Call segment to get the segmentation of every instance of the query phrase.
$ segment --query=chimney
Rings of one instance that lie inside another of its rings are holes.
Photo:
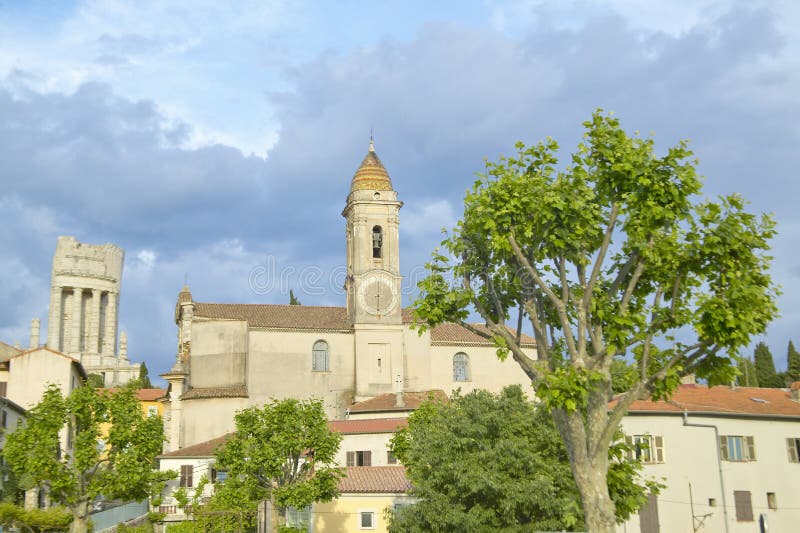
[[[40,318],[35,318],[31,320],[30,337],[30,349],[34,349],[39,347],[40,339]]]
[[[795,381],[790,384],[790,391],[792,401],[800,402],[800,381]]]
[[[396,398],[396,407],[400,408],[405,407],[403,395],[403,382],[399,373],[396,380],[397,385]]]

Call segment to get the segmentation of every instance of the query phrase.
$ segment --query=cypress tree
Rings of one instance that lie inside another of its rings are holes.
[[[140,388],[153,388],[149,377],[149,373],[146,365],[143,361],[140,366],[139,379],[138,377],[139,383]]]
[[[294,294],[292,289],[290,289],[289,299],[290,298],[289,304],[292,305],[301,305],[300,301],[298,300]]]
[[[740,386],[751,387],[758,387],[759,383],[757,378],[757,374],[755,366],[752,360],[745,357],[737,358],[737,365],[738,369],[741,373],[737,381]]]
[[[787,355],[787,380],[789,383],[800,380],[800,355],[795,348],[791,339],[788,344]]]
[[[755,346],[754,361],[758,383],[762,387],[775,388],[784,386],[781,378],[776,373],[774,362],[770,349],[765,343],[760,342]]]

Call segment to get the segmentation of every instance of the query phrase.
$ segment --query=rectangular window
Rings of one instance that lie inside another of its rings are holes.
[[[298,510],[290,506],[286,508],[286,526],[305,531],[308,531],[311,521],[311,506],[307,506],[306,508]]]
[[[215,468],[211,468],[211,483],[224,483],[228,476],[227,470],[218,470]]]
[[[371,466],[371,451],[349,451],[346,455],[346,466],[350,467],[359,466]]]
[[[397,459],[393,452],[388,450],[387,455],[387,464],[397,464]]]
[[[375,529],[375,511],[360,511],[360,529]]]
[[[768,508],[772,510],[777,510],[777,503],[776,496],[774,492],[768,492],[767,495],[767,500]]]
[[[719,437],[720,441],[719,443],[722,460],[738,462],[751,461],[755,461],[756,459],[754,440],[754,436],[723,436]]]
[[[734,500],[736,512],[736,517],[737,521],[753,521],[753,512],[752,508],[751,495],[750,491],[734,491]]]
[[[179,482],[180,487],[185,487],[189,488],[193,487],[193,465],[181,465],[181,470]]]
[[[7,393],[7,382],[0,382],[0,397],[6,397]]]
[[[790,463],[791,462],[797,463],[800,462],[800,438],[787,438],[787,449]]]
[[[626,442],[630,449],[626,454],[629,459],[636,459],[643,463],[649,464],[664,463],[664,444],[662,436],[646,435],[632,435],[625,437]]]
[[[148,416],[154,416],[158,415],[158,408],[155,406],[148,406]]]

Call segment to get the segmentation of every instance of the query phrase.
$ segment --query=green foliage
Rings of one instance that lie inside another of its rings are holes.
[[[8,503],[0,503],[0,524],[4,527],[16,528],[22,531],[28,531],[34,533],[50,531],[62,531],[67,528],[72,520],[72,516],[70,512],[60,507],[54,507],[47,509],[39,509],[25,510],[23,507]]]
[[[776,372],[773,357],[769,348],[765,343],[760,342],[755,346],[754,359],[754,363],[758,382],[761,387],[776,388],[784,386],[783,378]]]
[[[104,379],[102,375],[94,373],[91,373],[87,375],[86,385],[93,388],[104,388],[105,386]]]
[[[121,524],[115,528],[115,533],[154,533],[154,529],[153,524],[149,522],[140,525],[132,526]]]
[[[126,387],[114,392],[97,390],[86,386],[77,388],[65,399],[57,386],[50,386],[45,392],[41,401],[30,411],[25,424],[7,438],[4,454],[13,472],[34,486],[48,486],[50,499],[68,508],[78,523],[86,519],[90,502],[99,496],[129,500],[140,500],[147,497],[154,484],[164,483],[165,474],[153,470],[155,456],[162,451],[163,433],[161,417],[144,417],[132,387]],[[62,448],[60,433],[66,426],[72,448]],[[98,445],[103,424],[109,424],[103,447]]]
[[[497,395],[484,391],[476,391],[463,395],[456,393],[449,403],[426,402],[409,417],[409,425],[395,434],[391,443],[392,450],[406,467],[408,476],[414,487],[412,494],[420,498],[419,503],[401,508],[396,515],[390,516],[391,531],[501,531],[582,530],[584,526],[577,488],[572,477],[568,456],[546,408],[528,401],[519,386],[509,386]],[[609,452],[612,464],[608,479],[620,520],[626,518],[643,504],[653,484],[639,481],[640,463],[625,459],[624,443],[616,443]]]
[[[292,289],[290,289],[289,299],[290,298],[289,304],[292,305],[301,305],[301,302],[298,300],[294,294]]]
[[[739,385],[747,387],[759,387],[759,385],[756,367],[752,359],[741,356],[737,358],[737,368],[739,372],[737,379]]]
[[[787,383],[789,383],[800,380],[800,353],[796,350],[792,341],[790,339],[787,349],[787,370],[786,375],[787,379]]]
[[[329,501],[337,495],[340,472],[335,466],[335,458],[342,436],[329,430],[321,400],[302,401],[294,399],[274,400],[261,408],[246,408],[235,415],[236,431],[235,435],[217,451],[217,465],[229,471],[229,478],[223,486],[227,490],[247,493],[252,502],[267,498],[274,503],[282,519],[286,507],[290,506],[300,509],[318,501]],[[239,478],[240,485],[231,485],[231,478]]]
[[[472,309],[481,314],[500,353],[510,354],[530,378],[538,392],[543,390],[562,438],[571,450],[575,466],[587,475],[576,477],[583,496],[599,494],[603,505],[584,505],[589,530],[606,531],[613,527],[610,503],[598,481],[605,478],[603,455],[611,442],[623,414],[632,401],[642,396],[666,398],[679,386],[681,376],[692,372],[712,385],[730,382],[736,376],[735,357],[776,315],[778,290],[769,276],[769,242],[776,232],[772,217],[747,213],[744,200],[735,194],[713,200],[700,197],[702,187],[693,154],[683,141],[657,156],[653,139],[628,135],[613,116],[597,111],[585,124],[585,137],[565,165],[558,162],[558,145],[552,138],[529,147],[517,142],[515,154],[489,163],[465,197],[463,217],[434,253],[415,306],[415,324],[423,330],[449,320],[465,324]],[[619,396],[617,407],[609,414],[606,406],[613,393],[612,362],[616,357],[634,358],[638,375]],[[504,323],[520,316],[527,319],[536,339],[538,360],[530,357]]]
[[[140,368],[138,379],[139,384],[140,388],[152,388],[152,384],[150,379],[148,370],[145,362],[142,362]]]
[[[639,374],[635,365],[631,364],[620,358],[614,358],[611,365],[611,377],[612,389],[614,393],[622,393],[628,391],[635,385],[639,378]]]

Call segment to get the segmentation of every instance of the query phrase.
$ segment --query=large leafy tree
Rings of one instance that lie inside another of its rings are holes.
[[[788,344],[787,353],[787,381],[789,383],[800,380],[800,354],[796,349],[791,339]]]
[[[268,498],[275,508],[279,527],[285,523],[287,507],[302,509],[317,501],[329,501],[338,495],[338,481],[341,473],[335,466],[335,456],[341,441],[341,435],[329,429],[321,400],[308,400],[287,399],[271,401],[262,408],[252,407],[238,412],[235,417],[236,433],[216,453],[218,467],[228,469],[229,478],[237,478],[236,492],[247,495],[250,502]]]
[[[759,386],[771,388],[784,387],[784,379],[776,371],[773,356],[768,346],[763,342],[759,342],[756,346],[754,352],[754,364]]]
[[[518,142],[516,154],[489,164],[466,197],[463,218],[434,255],[416,307],[417,322],[424,328],[446,321],[457,321],[478,335],[488,335],[466,322],[472,309],[482,316],[502,358],[509,353],[529,376],[538,396],[551,408],[553,419],[565,444],[581,497],[587,526],[591,532],[613,531],[615,520],[614,506],[606,483],[609,466],[608,451],[622,417],[634,400],[649,396],[664,398],[679,385],[681,374],[693,373],[713,384],[730,382],[736,374],[731,359],[776,316],[776,289],[769,275],[768,241],[775,233],[772,218],[748,213],[737,194],[713,200],[697,198],[701,188],[692,153],[683,141],[656,156],[653,139],[627,135],[616,118],[597,111],[585,125],[585,136],[566,166],[557,167],[557,143],[551,139],[528,147]],[[612,360],[627,355],[636,361],[638,376],[609,411]],[[505,327],[506,320],[528,320],[536,340],[538,359],[521,349],[519,337]]]
[[[449,403],[427,402],[409,417],[409,425],[393,436],[392,449],[407,469],[407,474],[414,487],[412,494],[420,498],[419,503],[400,509],[392,518],[391,531],[405,532],[448,531],[528,531],[583,530],[584,526],[577,488],[571,474],[568,456],[547,410],[528,401],[519,386],[510,386],[497,395],[484,391],[476,391],[465,395],[455,394]],[[620,442],[609,450],[613,457],[609,485],[620,518],[624,518],[643,503],[654,484],[638,483],[639,462],[624,458],[624,443]]]
[[[161,417],[144,417],[132,387],[126,387],[113,392],[96,390],[87,386],[78,387],[65,398],[57,386],[50,386],[45,392],[41,401],[29,413],[25,424],[7,437],[4,455],[14,473],[38,486],[47,487],[50,499],[66,507],[74,517],[69,530],[73,533],[86,533],[91,500],[99,496],[129,500],[139,500],[149,496],[166,475],[153,469],[155,456],[161,452],[164,437]]]

